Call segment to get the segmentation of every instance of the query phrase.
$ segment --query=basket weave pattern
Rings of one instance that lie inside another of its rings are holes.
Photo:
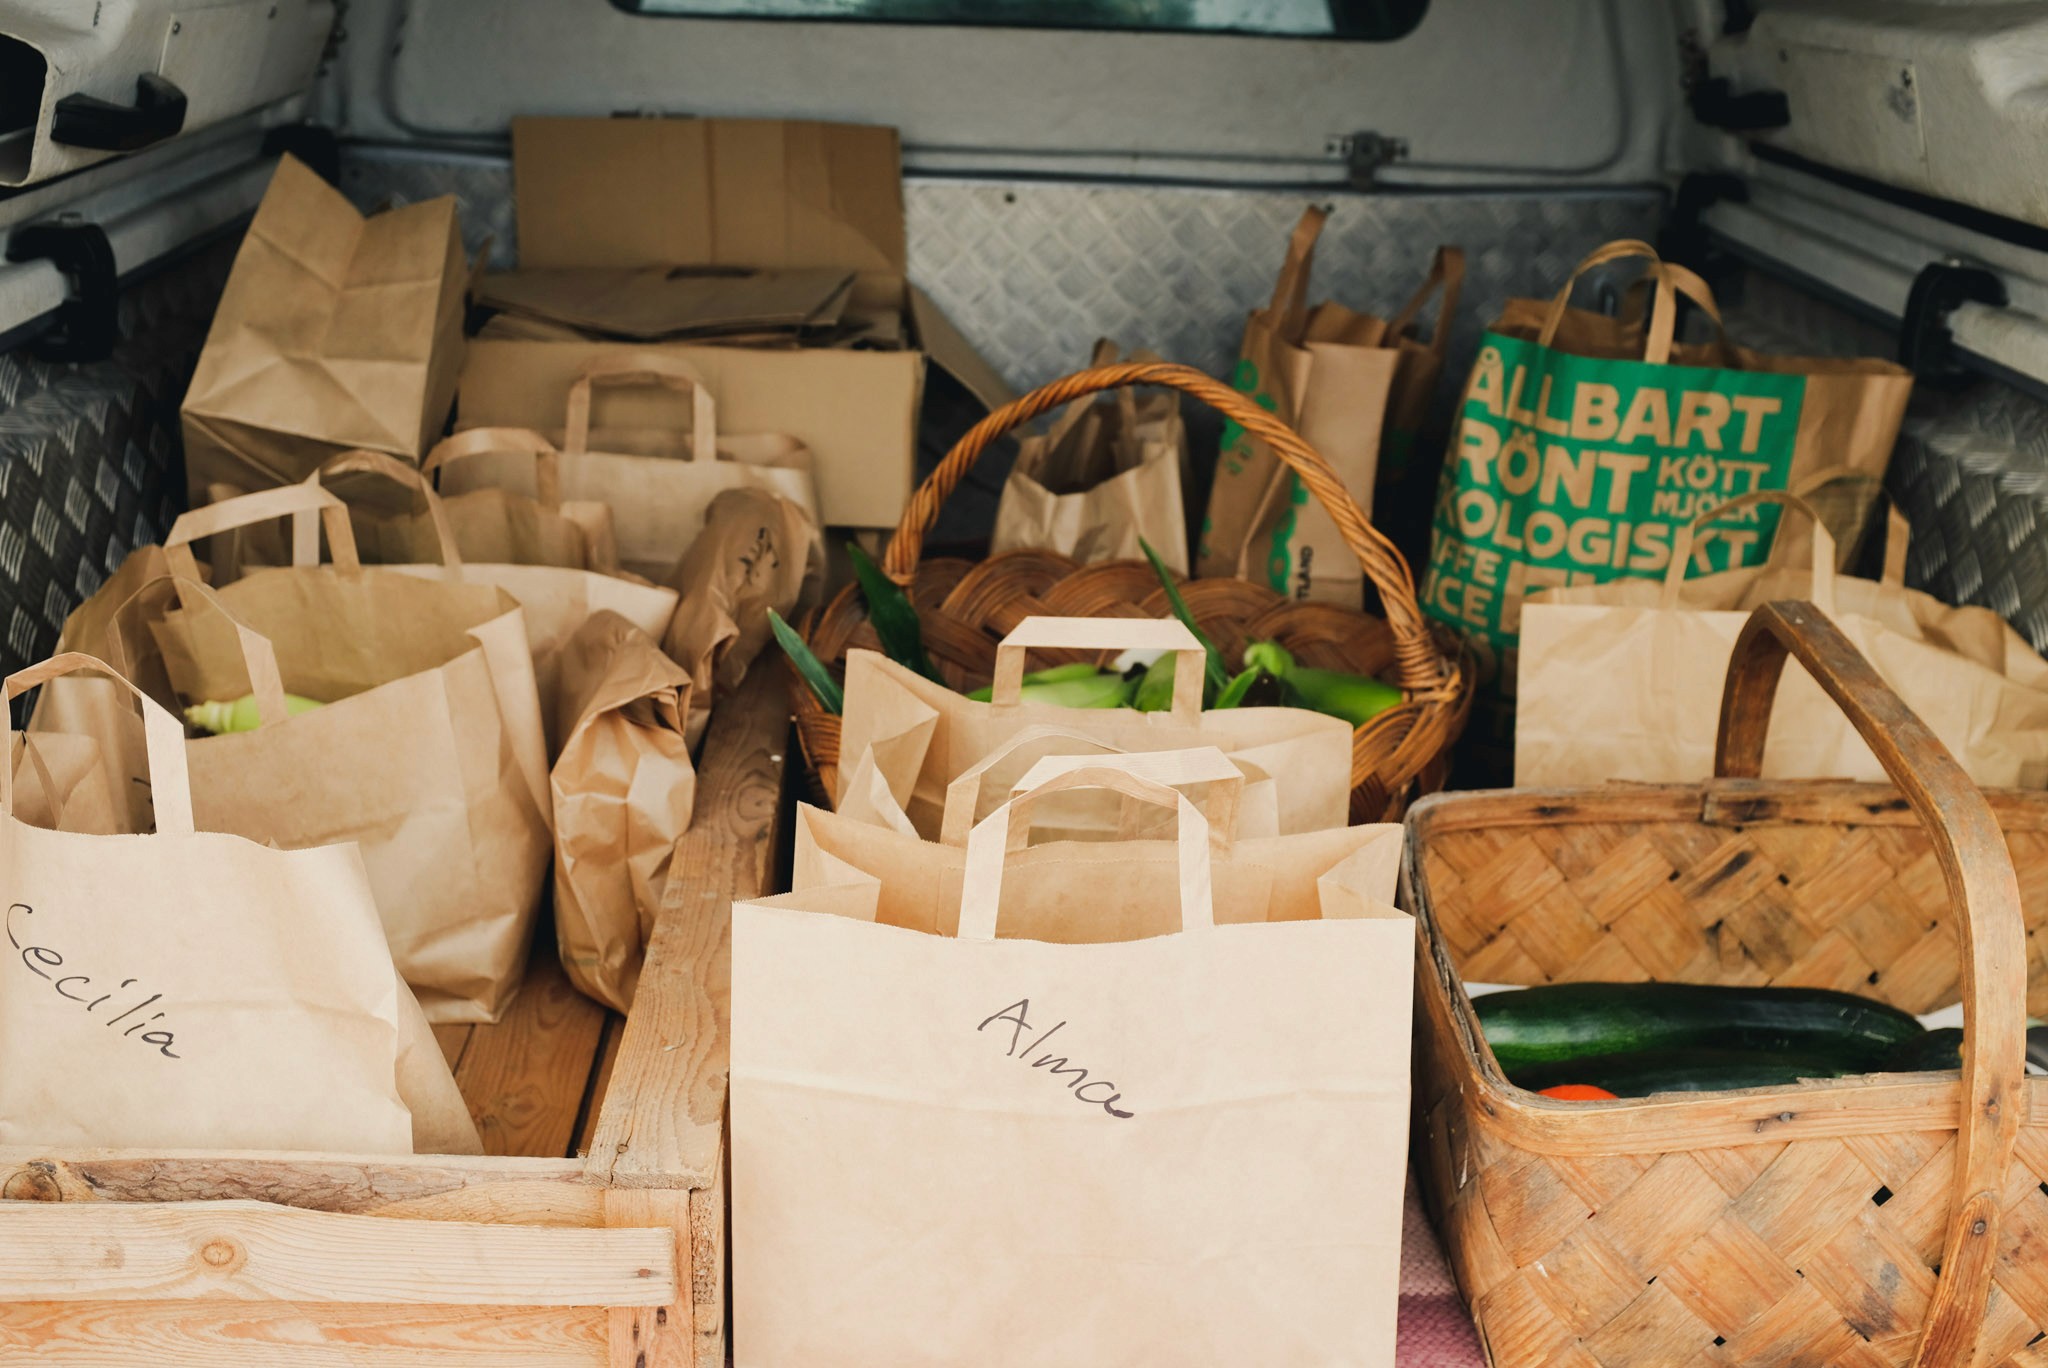
[[[1487,1114],[1481,1065],[1455,1025],[1454,980],[1506,983],[1647,979],[1824,987],[1870,995],[1919,1014],[1958,1000],[1958,944],[1942,874],[1916,817],[1884,786],[1768,785],[1780,797],[1762,817],[1754,800],[1718,801],[1715,788],[1647,788],[1583,808],[1560,795],[1500,795],[1432,813],[1420,827],[1421,898],[1437,960],[1422,967],[1416,1123],[1417,1162],[1461,1285],[1496,1363],[1504,1365],[1911,1364],[1942,1253],[1955,1159],[1955,1083],[1903,1085],[1898,1102],[1844,1113],[1828,1137],[1804,1138],[1777,1091],[1750,1095],[1739,1125],[1701,1122],[1698,1142],[1569,1154],[1509,1109]],[[2048,1249],[2048,1080],[2027,1083],[2028,1114],[2002,1191],[2005,1212],[1979,1363],[2048,1368]],[[1999,795],[1994,803],[2020,879],[2027,928],[2030,1011],[2048,1009],[2048,796]]]
[[[1191,613],[1235,668],[1248,641],[1279,641],[1304,665],[1378,676],[1403,688],[1405,700],[1354,731],[1351,815],[1353,822],[1394,818],[1412,793],[1442,786],[1449,747],[1463,725],[1471,697],[1455,646],[1428,625],[1417,606],[1410,569],[1352,501],[1326,463],[1286,426],[1230,388],[1186,366],[1135,362],[1086,371],[1052,383],[989,415],[960,441],[913,496],[888,548],[883,568],[907,587],[920,616],[926,650],[948,684],[963,691],[989,684],[1000,639],[1029,616],[1164,617],[1170,610],[1154,572],[1140,560],[1081,565],[1060,554],[1034,550],[1009,551],[979,563],[921,559],[922,540],[948,496],[983,452],[1008,430],[1090,393],[1128,385],[1163,384],[1202,399],[1270,444],[1328,509],[1377,590],[1385,618],[1326,604],[1292,601],[1267,588],[1237,580],[1195,580],[1182,586]],[[850,648],[880,649],[856,590],[849,585],[817,614],[805,630],[811,648],[828,666],[839,667]],[[800,737],[820,798],[829,804],[838,789],[839,721],[800,684],[792,690]],[[1035,667],[1100,657],[1049,650],[1034,660]]]

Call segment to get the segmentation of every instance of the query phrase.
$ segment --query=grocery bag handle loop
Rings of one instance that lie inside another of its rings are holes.
[[[1720,716],[1715,771],[1720,778],[1756,779],[1760,774],[1773,703],[1788,656],[1797,660],[1842,710],[1915,812],[1928,836],[1953,906],[1960,951],[1964,1030],[1956,1144],[1949,1217],[1936,1284],[1915,1358],[1916,1368],[1957,1368],[1972,1361],[2002,1240],[2005,1176],[2027,1106],[2024,1076],[2027,957],[2019,891],[2006,839],[1985,798],[1948,750],[1823,613],[1807,602],[1778,601],[1762,605],[1745,623],[1730,658]]]
[[[925,539],[945,502],[988,448],[1013,428],[1084,395],[1132,385],[1156,385],[1191,395],[1234,421],[1269,446],[1325,508],[1369,580],[1375,585],[1394,642],[1394,682],[1412,695],[1455,696],[1461,687],[1457,659],[1442,654],[1417,601],[1412,572],[1398,551],[1370,521],[1326,461],[1285,422],[1230,387],[1191,367],[1166,363],[1127,362],[1058,379],[990,413],[961,438],[911,496],[884,555],[884,570],[900,584],[909,584],[917,568]]]
[[[384,453],[357,448],[329,459],[308,476],[306,482],[324,488],[326,476],[356,473],[377,474],[397,484],[416,490],[423,498],[440,553],[440,563],[459,577],[463,564],[454,530],[447,516],[446,507],[424,471]],[[293,565],[304,567],[318,564],[318,545],[314,521],[303,511],[293,516]]]
[[[1104,788],[1174,809],[1178,819],[1176,842],[1182,927],[1185,932],[1214,926],[1208,823],[1184,794],[1164,784],[1137,775],[1112,763],[1098,762],[1056,775],[998,808],[974,828],[968,837],[957,938],[985,942],[995,939],[1002,882],[1008,855],[1024,847],[1030,831],[1029,811],[1039,796],[1073,789]],[[1115,889],[1104,889],[1104,897],[1116,897]]]
[[[0,763],[0,811],[11,817],[14,812],[11,705],[14,699],[50,680],[85,670],[100,672],[126,689],[140,702],[145,736],[145,748],[157,835],[188,836],[195,832],[183,726],[180,720],[145,693],[124,674],[92,655],[69,651],[6,676],[0,704],[0,755],[7,763]],[[43,781],[55,808],[56,796],[45,769]]]
[[[993,707],[1018,706],[1028,648],[1092,651],[1158,649],[1176,654],[1173,700],[1168,715],[1177,725],[1199,726],[1207,653],[1191,631],[1176,619],[1029,617],[1012,629],[997,646],[990,698]]]
[[[1306,326],[1307,302],[1315,248],[1329,214],[1328,207],[1312,204],[1305,208],[1290,236],[1287,251],[1268,308],[1269,317],[1276,332],[1289,342],[1298,342]]]
[[[326,531],[334,568],[346,571],[360,570],[360,562],[347,507],[339,498],[316,484],[297,483],[241,495],[183,513],[176,519],[163,543],[172,573],[196,582],[201,579],[189,544],[194,541],[275,519],[317,512]],[[295,562],[301,545],[294,535]]]
[[[536,502],[551,511],[559,511],[562,503],[559,451],[544,435],[530,429],[502,427],[483,427],[463,430],[445,438],[434,446],[422,464],[422,473],[431,475],[450,463],[475,456],[499,454],[525,454],[534,457]]]
[[[1424,280],[1389,325],[1386,336],[1394,346],[1418,322],[1421,310],[1432,295],[1441,289],[1441,302],[1427,348],[1441,358],[1446,353],[1461,294],[1466,265],[1463,249],[1453,244],[1436,248],[1431,266]]]
[[[1209,822],[1212,850],[1226,849],[1235,837],[1245,780],[1243,773],[1215,746],[1160,751],[1126,752],[1109,757],[1066,754],[1042,756],[1013,786],[1012,798],[1024,796],[1055,777],[1076,769],[1097,766],[1113,767],[1179,790],[1194,784],[1213,784],[1204,818]],[[1119,839],[1137,839],[1136,800],[1126,794]]]
[[[948,783],[938,840],[941,845],[963,847],[977,817],[986,779],[992,770],[1025,756],[1034,768],[1057,756],[1065,766],[1094,762],[1120,762],[1127,753],[1111,743],[1069,728],[1038,724],[1018,731]],[[1221,769],[1209,764],[1210,773],[1193,775],[1177,782],[1206,782],[1221,786],[1212,790],[1206,814],[1220,839],[1235,839],[1246,780],[1243,770],[1224,756]],[[1131,811],[1126,804],[1124,834],[1129,836]],[[1148,764],[1139,768],[1148,777],[1161,778]],[[1008,796],[1013,798],[1024,788],[1021,777]],[[1222,752],[1211,746],[1202,750]]]
[[[1607,243],[1582,259],[1553,297],[1537,339],[1539,346],[1553,347],[1577,283],[1586,272],[1612,261],[1641,257],[1649,261],[1646,278],[1653,282],[1653,301],[1645,337],[1643,361],[1658,365],[1669,364],[1676,328],[1678,294],[1684,293],[1703,309],[1719,329],[1722,319],[1712,291],[1696,273],[1675,263],[1665,263],[1649,243],[1625,239]]]
[[[584,367],[569,388],[563,452],[574,456],[588,453],[593,385],[655,385],[691,395],[693,411],[690,445],[693,460],[710,461],[717,460],[717,431],[716,404],[703,374],[678,356],[650,351],[612,353],[597,357]]]
[[[1674,534],[1671,558],[1664,577],[1659,604],[1661,611],[1678,609],[1699,529],[1734,512],[1766,503],[1777,504],[1805,515],[1811,523],[1813,546],[1811,596],[1818,609],[1832,618],[1836,610],[1836,543],[1814,507],[1801,496],[1790,491],[1759,489],[1726,500],[1679,527]]]

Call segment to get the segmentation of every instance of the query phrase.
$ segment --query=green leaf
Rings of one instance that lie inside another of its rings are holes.
[[[897,663],[935,682],[944,683],[922,644],[921,627],[915,608],[904,589],[891,580],[858,543],[848,542],[847,549],[869,617],[885,653]]]
[[[1230,676],[1220,651],[1193,618],[1174,581],[1172,573],[1149,543],[1140,538],[1140,546],[1159,580],[1174,614],[1192,633],[1205,651],[1205,692],[1212,696],[1221,692],[1229,684]]]
[[[778,642],[819,701],[831,713],[837,715],[843,713],[844,699],[842,688],[799,635],[773,608],[767,612],[771,628]]]
[[[1265,672],[1261,665],[1253,663],[1229,681],[1213,705],[1216,710],[1238,708],[1250,689]]]

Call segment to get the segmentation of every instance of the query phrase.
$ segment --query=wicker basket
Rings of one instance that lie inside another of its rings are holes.
[[[962,691],[990,683],[998,640],[1028,616],[1161,617],[1170,611],[1155,574],[1142,560],[1079,565],[1061,554],[1029,550],[1006,552],[984,561],[920,560],[923,540],[945,501],[983,452],[1009,430],[1091,393],[1135,385],[1162,385],[1193,395],[1269,443],[1332,515],[1381,598],[1385,619],[1328,604],[1291,601],[1268,589],[1237,580],[1190,581],[1183,593],[1192,614],[1234,665],[1249,640],[1276,639],[1303,664],[1378,676],[1404,689],[1405,700],[1354,731],[1351,815],[1354,822],[1396,818],[1414,792],[1442,786],[1449,747],[1462,727],[1469,704],[1468,676],[1450,639],[1434,633],[1421,615],[1408,566],[1353,502],[1326,463],[1285,424],[1232,389],[1189,367],[1160,363],[1132,363],[1087,370],[1053,382],[993,412],[963,437],[913,495],[885,555],[884,570],[908,589],[920,616],[926,648],[948,683]],[[848,585],[808,623],[807,639],[820,660],[837,669],[850,647],[879,648],[856,589]],[[819,798],[836,799],[840,720],[800,684],[792,690],[801,742]],[[1048,651],[1042,664],[1059,663],[1063,655]]]
[[[1760,608],[1744,630],[1729,670],[1716,779],[1705,784],[1443,795],[1413,809],[1404,886],[1427,943],[1418,983],[1415,1141],[1422,1182],[1493,1363],[1614,1368],[1684,1364],[2048,1365],[2048,1081],[2023,1078],[2024,1015],[2048,1006],[2048,962],[2029,941],[2048,919],[2048,794],[1983,793],[1814,607],[1782,602]],[[1863,993],[1920,1014],[1960,1000],[1967,1010],[1963,1072],[1865,1075],[1782,1088],[1562,1103],[1513,1088],[1487,1046],[1461,981],[1645,980],[1818,986]],[[1772,698],[1788,649],[1844,708],[1898,786],[1757,781]]]

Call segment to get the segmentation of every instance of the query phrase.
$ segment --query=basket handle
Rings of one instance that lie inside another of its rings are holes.
[[[1082,395],[1128,386],[1156,385],[1178,390],[1209,405],[1269,445],[1327,510],[1380,596],[1393,636],[1399,685],[1412,692],[1443,687],[1443,667],[1417,602],[1410,568],[1383,534],[1373,527],[1326,461],[1282,420],[1226,385],[1193,368],[1164,362],[1139,362],[1092,369],[1056,380],[994,411],[967,432],[912,495],[887,550],[883,567],[897,583],[908,584],[918,565],[924,540],[946,500],[981,456],[1003,434]]]
[[[1775,694],[1788,655],[1798,660],[1847,716],[1926,827],[1951,899],[1964,913],[1958,924],[1965,1017],[1958,1132],[1950,1215],[1937,1286],[1928,1309],[1914,1368],[1957,1368],[1972,1361],[2000,1242],[2003,1181],[2027,1105],[2024,1083],[2026,956],[2019,891],[2004,834],[1980,791],[1934,734],[1914,715],[1834,625],[1809,603],[1779,600],[1756,609],[1738,636],[1726,678],[1716,755],[1717,777],[1758,778]]]

